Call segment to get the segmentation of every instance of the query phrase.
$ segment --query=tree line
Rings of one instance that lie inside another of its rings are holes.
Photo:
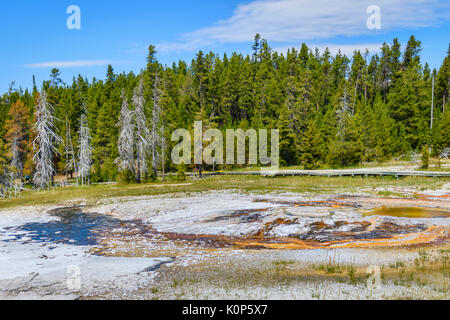
[[[155,47],[149,46],[146,66],[138,75],[132,72],[116,74],[110,65],[104,79],[74,77],[71,85],[61,81],[59,69],[53,69],[49,78],[38,88],[33,78],[33,88],[23,90],[12,86],[0,99],[0,185],[11,187],[11,178],[31,180],[37,188],[49,187],[56,173],[70,177],[77,173],[79,183],[114,181],[118,179],[137,182],[154,180],[158,171],[177,171],[170,159],[170,151],[176,142],[171,142],[171,133],[178,128],[192,130],[194,121],[202,121],[206,129],[280,129],[280,160],[282,165],[301,165],[310,170],[325,164],[339,166],[354,165],[364,161],[383,161],[431,148],[433,156],[439,156],[450,144],[450,46],[439,70],[430,70],[429,65],[420,61],[421,43],[412,35],[404,49],[397,39],[383,44],[379,53],[372,55],[356,50],[350,58],[340,52],[332,55],[327,48],[322,53],[303,44],[299,50],[291,49],[285,54],[274,51],[260,35],[256,34],[250,55],[235,53],[221,55],[199,51],[189,64],[181,60],[169,66],[158,63]]]

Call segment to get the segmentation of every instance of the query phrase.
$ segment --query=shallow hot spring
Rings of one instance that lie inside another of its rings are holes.
[[[375,216],[373,215],[382,216],[392,216],[396,217],[417,218],[445,218],[450,217],[450,211],[442,209],[435,208],[415,207],[383,207],[376,209],[364,214],[366,216]]]

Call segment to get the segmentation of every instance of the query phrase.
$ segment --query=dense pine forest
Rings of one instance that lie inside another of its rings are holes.
[[[30,89],[17,89],[13,87],[0,98],[0,184],[8,185],[9,178],[34,181],[36,187],[45,187],[50,174],[55,175],[79,176],[92,182],[114,181],[118,179],[144,181],[155,178],[156,172],[181,170],[170,162],[170,151],[177,142],[171,142],[171,133],[178,128],[192,129],[194,121],[202,120],[205,128],[280,129],[280,165],[301,165],[310,170],[324,165],[347,166],[369,161],[384,161],[394,158],[407,158],[413,152],[431,151],[437,158],[450,144],[450,46],[439,70],[430,70],[429,65],[420,59],[421,43],[413,35],[403,48],[396,38],[391,44],[385,43],[378,54],[355,51],[352,57],[313,50],[303,44],[299,50],[293,49],[284,54],[273,51],[267,41],[256,35],[250,56],[234,53],[230,56],[199,52],[191,62],[180,61],[170,66],[163,66],[158,62],[155,47],[149,46],[146,68],[139,74],[129,73],[116,74],[110,65],[106,71],[105,79],[87,79],[80,75],[68,84],[61,81],[59,69],[53,69],[47,81]],[[46,137],[41,135],[39,125],[51,130]],[[41,167],[44,157],[50,157],[50,167]],[[42,152],[45,138],[50,145]]]

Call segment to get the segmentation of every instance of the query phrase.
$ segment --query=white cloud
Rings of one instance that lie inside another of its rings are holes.
[[[24,65],[24,67],[29,68],[65,68],[86,67],[99,66],[103,66],[116,63],[116,62],[108,60],[81,60],[77,61],[58,61],[46,62],[36,63]]]
[[[165,52],[174,52],[193,51],[203,46],[207,46],[212,44],[214,43],[210,40],[196,39],[191,39],[191,40],[183,42],[163,43],[156,45],[158,51]]]
[[[183,34],[180,42],[168,44],[161,44],[157,47],[162,51],[182,51],[191,50],[200,46],[222,43],[238,43],[251,41],[256,33],[260,33],[263,37],[271,42],[294,42],[321,39],[328,39],[339,36],[354,36],[372,34],[377,31],[367,29],[367,20],[369,16],[366,11],[370,5],[378,5],[381,9],[381,18],[382,30],[393,30],[431,26],[450,19],[450,6],[447,0],[348,0],[344,1],[334,0],[258,0],[239,5],[230,18],[216,22],[214,25],[191,32]]]
[[[349,57],[353,55],[354,51],[359,50],[363,55],[366,49],[368,50],[370,54],[374,54],[380,51],[382,44],[380,43],[355,44],[307,44],[309,49],[314,51],[317,47],[322,54],[327,47],[332,55],[336,55],[339,51],[343,54]],[[282,46],[280,47],[276,47],[272,50],[285,54],[290,49],[294,48],[298,50],[301,48],[297,46]]]

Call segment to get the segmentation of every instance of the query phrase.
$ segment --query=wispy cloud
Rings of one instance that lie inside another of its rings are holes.
[[[182,34],[179,42],[161,44],[157,47],[162,51],[185,51],[203,46],[224,43],[239,43],[251,41],[256,33],[262,34],[264,38],[272,42],[294,42],[321,39],[329,39],[339,36],[353,36],[364,35],[376,32],[368,29],[366,23],[368,18],[367,7],[376,3],[381,9],[382,30],[392,30],[425,27],[435,25],[450,19],[450,5],[448,0],[350,0],[343,1],[335,0],[257,0],[246,4],[239,5],[230,18],[216,22],[214,25],[187,33]]]
[[[332,55],[336,55],[339,51],[343,54],[347,56],[351,56],[355,51],[359,51],[364,54],[366,48],[370,54],[374,54],[380,51],[382,44],[380,43],[353,44],[311,44],[307,43],[308,47],[313,51],[317,48],[320,52],[324,52],[327,47]],[[280,53],[287,53],[288,50],[293,48],[295,46],[283,46],[279,47],[275,47],[274,50]],[[297,45],[295,49],[300,49]]]
[[[44,62],[28,64],[24,65],[24,67],[29,68],[68,68],[85,67],[100,66],[104,66],[109,64],[113,64],[117,63],[117,61],[105,60],[80,60],[76,61],[58,61]]]
[[[175,52],[192,51],[204,46],[207,46],[213,44],[214,42],[208,39],[202,39],[198,38],[196,39],[190,39],[189,41],[179,42],[165,43],[161,43],[156,46],[158,51],[165,52]]]

